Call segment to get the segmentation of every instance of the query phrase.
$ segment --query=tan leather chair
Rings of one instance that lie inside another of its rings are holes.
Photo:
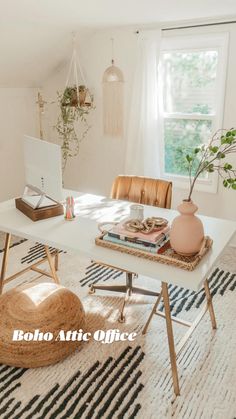
[[[135,176],[126,176],[120,175],[114,180],[111,192],[111,198],[116,199],[125,200],[146,205],[150,205],[168,209],[171,207],[172,189],[172,183],[164,180]],[[133,293],[137,293],[143,295],[147,295],[157,297],[159,293],[150,290],[134,287],[132,283],[134,277],[138,276],[130,272],[124,271],[126,275],[126,285],[93,285],[89,288],[92,295],[96,289],[126,293],[122,307],[119,320],[121,322],[125,322],[124,310],[127,299]]]
[[[171,208],[172,187],[172,183],[167,181],[162,180],[143,177],[135,176],[127,176],[119,175],[115,180],[112,187],[111,194],[111,199],[116,199],[125,200],[146,205],[150,205],[159,207],[164,208]]]

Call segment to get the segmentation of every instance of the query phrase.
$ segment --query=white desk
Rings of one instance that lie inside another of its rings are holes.
[[[76,253],[82,256],[86,256],[102,262],[125,270],[154,278],[162,282],[162,291],[160,295],[164,300],[166,320],[175,393],[179,395],[179,388],[176,364],[176,355],[182,348],[187,339],[180,344],[179,350],[175,352],[172,328],[172,324],[169,305],[168,288],[166,284],[170,283],[196,291],[204,284],[208,302],[205,310],[193,325],[182,323],[190,327],[187,333],[188,338],[208,308],[210,312],[213,329],[216,325],[211,299],[207,282],[207,277],[210,271],[236,231],[236,222],[208,217],[200,217],[204,223],[205,234],[210,236],[213,240],[213,246],[194,271],[190,272],[174,267],[132,256],[96,246],[94,240],[98,233],[97,222],[108,221],[118,221],[128,215],[130,203],[123,201],[115,201],[98,196],[69,191],[65,191],[65,195],[73,195],[76,199],[76,211],[79,215],[74,221],[68,222],[61,216],[37,222],[32,221],[15,208],[14,200],[7,201],[0,204],[0,231],[8,233],[6,243],[1,274],[1,284],[10,280],[5,278],[10,240],[10,234],[12,234],[44,244],[51,272],[48,276],[52,276],[54,280],[58,282],[56,271],[57,266],[53,262],[47,246]],[[177,215],[176,211],[147,206],[145,206],[145,216],[160,216],[171,220]],[[150,318],[156,313],[157,303]],[[34,265],[33,270],[40,272],[38,267]],[[10,279],[14,279],[14,274]]]
[[[73,221],[69,222],[64,220],[63,216],[53,218],[36,222],[32,221],[15,208],[14,200],[7,201],[0,204],[0,231],[13,234],[25,238],[59,249],[77,253],[79,255],[89,257],[114,266],[153,278],[170,283],[196,291],[200,289],[204,280],[208,275],[213,266],[233,236],[236,229],[236,222],[202,216],[200,217],[204,223],[205,234],[210,236],[213,240],[213,247],[203,259],[194,271],[190,272],[171,266],[164,265],[160,263],[150,261],[130,255],[99,247],[95,245],[94,240],[99,233],[97,226],[98,222],[118,220],[127,215],[128,215],[130,203],[122,201],[117,201],[111,200],[98,196],[86,194],[82,194],[76,200],[76,210],[79,216]],[[145,216],[161,216],[171,220],[177,215],[176,211],[147,206],[145,206]],[[73,192],[73,196],[79,196],[79,192]]]

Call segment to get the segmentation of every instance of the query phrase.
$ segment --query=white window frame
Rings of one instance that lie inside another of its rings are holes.
[[[161,92],[159,105],[160,111],[160,118],[161,122],[160,127],[160,154],[161,176],[164,179],[173,181],[174,187],[186,189],[189,187],[189,178],[186,176],[177,175],[165,173],[164,168],[164,155],[165,151],[164,142],[164,118],[182,119],[201,120],[212,120],[212,134],[223,127],[224,106],[228,56],[229,32],[223,32],[221,33],[216,33],[196,35],[166,36],[168,37],[162,39],[159,74],[159,87]],[[188,50],[193,52],[196,51],[201,51],[208,50],[211,48],[218,50],[218,61],[216,81],[217,97],[215,114],[204,115],[192,114],[186,114],[174,113],[168,114],[163,112],[163,89],[161,81],[162,77],[161,78],[162,69],[161,64],[163,55],[168,51],[179,52]],[[218,188],[218,173],[212,173],[214,174],[209,174],[207,178],[202,178],[198,179],[195,185],[195,190],[216,193]]]

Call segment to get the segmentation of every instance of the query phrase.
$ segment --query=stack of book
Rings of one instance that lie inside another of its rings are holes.
[[[123,223],[119,223],[112,228],[109,232],[104,235],[103,240],[117,244],[130,247],[149,252],[154,253],[159,253],[159,251],[169,240],[169,230],[170,230],[169,226],[164,227],[163,229],[146,234],[141,232],[131,232],[126,229]]]

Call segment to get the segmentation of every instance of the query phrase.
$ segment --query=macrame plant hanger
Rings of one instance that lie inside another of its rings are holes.
[[[111,39],[112,47],[112,55],[111,66],[106,69],[103,75],[103,118],[104,134],[111,136],[123,136],[123,89],[124,79],[122,71],[117,67],[115,66],[114,57],[114,39]]]
[[[76,49],[75,38],[75,34],[73,31],[72,36],[73,50],[66,80],[65,88],[74,87],[74,96],[72,99],[72,106],[88,107],[92,106],[92,97],[87,86],[85,78]],[[72,74],[74,81],[70,86],[70,81],[72,80]],[[79,74],[82,82],[81,86],[79,82]]]
[[[62,94],[59,93],[59,99],[60,111],[56,125],[57,132],[61,141],[62,155],[63,160],[62,165],[63,173],[65,169],[69,158],[77,156],[79,152],[81,142],[84,140],[91,126],[87,123],[87,116],[90,110],[94,109],[93,104],[93,98],[90,93],[86,83],[84,74],[76,51],[75,38],[75,33],[72,33],[73,48],[64,90]]]

